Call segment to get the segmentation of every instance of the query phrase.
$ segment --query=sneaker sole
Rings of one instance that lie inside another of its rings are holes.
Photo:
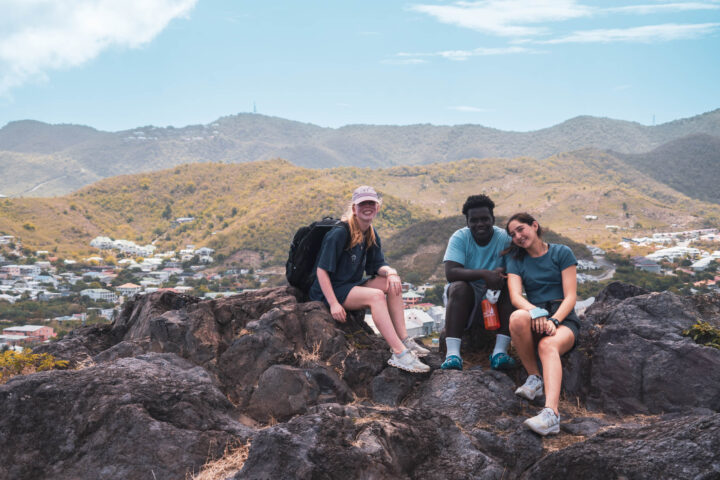
[[[509,364],[505,363],[507,364],[503,364],[496,366],[492,366],[491,364],[491,369],[499,371],[506,371],[515,369],[518,366],[515,364]]]
[[[414,369],[406,366],[399,363],[393,362],[392,359],[387,361],[388,365],[392,366],[405,371],[412,373],[426,373],[430,371],[430,366],[426,369]]]
[[[428,356],[430,352],[428,351],[429,352],[422,353],[412,349],[410,346],[409,348],[415,355],[415,356],[419,358]],[[392,348],[391,350],[390,348],[390,352],[393,352]]]
[[[551,434],[558,434],[560,430],[559,424],[555,424],[555,425],[549,428],[545,429],[536,426],[527,419],[524,423],[529,429],[540,435],[545,436]]]
[[[515,391],[516,395],[531,401],[535,399],[540,393],[539,391],[534,393],[536,394],[531,396],[525,392],[526,391],[519,388]]]

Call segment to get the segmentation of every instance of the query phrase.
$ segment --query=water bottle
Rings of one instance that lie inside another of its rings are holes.
[[[486,330],[496,330],[500,328],[500,324],[497,309],[495,305],[485,298],[481,303],[481,305],[484,321],[484,325]]]

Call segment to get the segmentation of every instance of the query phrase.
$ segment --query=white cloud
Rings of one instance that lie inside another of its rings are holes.
[[[164,29],[174,18],[186,16],[198,0],[3,0],[0,9],[0,94],[27,82],[44,79],[48,71],[78,66],[96,57],[104,50],[113,46],[136,48],[149,42]]]
[[[451,50],[428,53],[413,53],[401,52],[396,55],[400,57],[413,57],[415,60],[418,57],[440,57],[456,61],[464,61],[471,57],[480,56],[506,55],[509,54],[535,54],[544,52],[523,47],[513,46],[512,47],[490,48],[478,48],[471,50]]]
[[[645,5],[631,5],[619,7],[612,7],[601,10],[608,13],[622,13],[645,14],[650,14],[676,12],[688,11],[711,10],[716,10],[720,9],[720,5],[710,3],[690,2],[684,3],[649,4]]]
[[[431,15],[441,22],[456,25],[494,35],[516,37],[532,36],[547,33],[547,28],[533,25],[549,22],[555,22],[589,16],[593,13],[593,8],[578,4],[572,0],[486,0],[474,2],[457,2],[451,5],[413,5],[412,10]]]
[[[482,113],[491,112],[492,110],[481,108],[470,106],[450,106],[452,107],[448,107],[448,109],[462,112],[475,113]]]
[[[471,29],[490,35],[513,38],[512,42],[516,44],[552,34],[552,24],[576,19],[603,16],[629,14],[643,15],[693,11],[720,10],[720,5],[717,1],[664,3],[628,5],[617,7],[597,7],[583,4],[575,0],[482,0],[473,2],[465,1],[437,5],[419,4],[411,6],[411,10],[430,15],[440,22]],[[609,32],[629,32],[628,41],[632,41],[632,35],[636,34],[637,41],[646,41],[641,29],[645,28],[649,36],[654,27],[637,27],[634,33],[629,29],[622,30],[610,28],[603,30]],[[602,30],[593,30],[588,32],[587,38],[594,38],[594,33]],[[546,43],[563,43],[567,37]],[[709,30],[696,29],[697,34],[707,33]],[[679,38],[689,38],[679,32]],[[670,32],[670,28],[663,28],[665,32]],[[658,38],[664,38],[661,34]]]
[[[575,32],[566,36],[541,42],[547,44],[574,43],[596,43],[629,42],[651,43],[661,41],[696,38],[714,32],[720,27],[720,23],[706,23],[702,24],[670,24],[652,25],[620,29],[599,29]]]

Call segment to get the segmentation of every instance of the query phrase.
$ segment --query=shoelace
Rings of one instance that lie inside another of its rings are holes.
[[[543,420],[547,423],[553,422],[556,420],[556,416],[553,410],[545,407],[542,412]]]

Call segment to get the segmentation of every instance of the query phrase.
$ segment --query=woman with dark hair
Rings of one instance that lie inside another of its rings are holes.
[[[511,302],[518,309],[510,315],[510,331],[513,344],[529,376],[524,384],[516,390],[516,394],[530,400],[545,390],[545,407],[538,415],[523,422],[531,429],[542,435],[558,433],[560,420],[558,408],[562,377],[561,355],[573,349],[581,323],[574,311],[577,295],[577,260],[568,246],[557,244],[548,244],[542,240],[542,229],[536,220],[528,213],[517,213],[508,220],[506,230],[512,242],[507,251],[508,288]],[[536,358],[536,347],[543,371],[541,378]],[[522,295],[524,287],[527,298]]]
[[[317,277],[309,292],[310,299],[323,301],[329,306],[331,315],[338,322],[346,322],[346,310],[357,310],[369,308],[375,325],[388,343],[393,353],[388,361],[389,365],[411,372],[427,372],[431,368],[419,361],[417,357],[427,355],[429,351],[419,345],[407,335],[402,298],[402,285],[398,273],[387,264],[382,251],[380,239],[372,224],[382,203],[374,188],[367,186],[361,186],[354,191],[351,203],[342,220],[348,223],[348,228],[334,228],[324,236],[317,262]],[[373,277],[363,279],[364,272]]]

